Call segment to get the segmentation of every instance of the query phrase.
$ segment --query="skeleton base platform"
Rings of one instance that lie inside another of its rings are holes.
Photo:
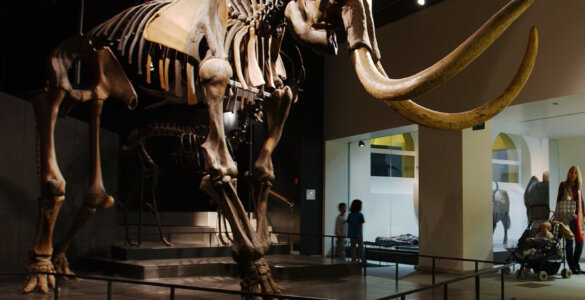
[[[112,246],[111,256],[113,260],[122,261],[152,260],[163,259],[203,258],[222,257],[229,257],[231,260],[231,246],[208,246],[207,244],[177,243],[173,244],[173,247],[168,247],[159,242],[143,242],[141,246],[134,246],[116,245]],[[290,246],[287,244],[273,244],[267,254],[290,254]]]
[[[83,266],[92,272],[102,272],[106,275],[112,275],[138,279],[172,278],[200,276],[225,276],[238,277],[237,265],[229,255],[219,257],[208,257],[164,259],[120,260],[109,258],[90,258]],[[275,280],[296,280],[338,278],[361,273],[361,265],[357,262],[349,262],[327,258],[285,254],[275,254],[266,256]],[[283,246],[275,245],[277,249]],[[282,245],[288,248],[288,245]]]

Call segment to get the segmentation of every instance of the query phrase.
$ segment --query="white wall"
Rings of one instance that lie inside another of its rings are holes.
[[[491,131],[492,121],[486,121],[484,130],[473,130],[469,128],[462,130],[462,177],[463,181],[462,185],[463,189],[462,193],[463,209],[463,257],[467,258],[486,259],[492,259],[492,238],[491,221],[489,217],[489,213],[493,208],[492,204],[489,200],[491,195],[491,186],[490,182],[492,177],[491,158]]]
[[[558,182],[554,183],[551,182],[551,189],[553,189],[555,197],[553,202],[556,203],[556,196],[558,189],[559,183],[565,180],[568,170],[572,165],[576,165],[580,168],[582,173],[585,172],[585,137],[574,137],[576,138],[558,139]]]
[[[530,176],[536,176],[540,180],[542,180],[542,175],[545,170],[550,172],[549,155],[549,138],[543,138],[527,136],[523,136],[525,142],[530,152],[531,162],[531,170]]]
[[[418,237],[418,219],[416,213],[415,203],[413,199],[413,194],[415,179],[411,178],[371,177],[371,204],[367,212],[371,227],[369,236],[364,240],[374,241],[376,237],[380,236],[384,237],[395,236],[403,234],[412,234]]]
[[[566,178],[566,171],[559,171],[559,157],[560,159],[559,150],[559,140],[555,139],[549,139],[549,165],[550,169],[549,171],[550,175],[549,180],[550,184],[549,193],[549,204],[550,208],[554,210],[556,203],[558,188],[559,183]]]
[[[363,139],[365,146],[360,148],[357,141],[350,142],[343,140],[329,141],[325,143],[325,185],[324,210],[324,234],[334,234],[334,224],[338,211],[337,206],[339,202],[347,203],[349,209],[352,200],[357,198],[363,201],[363,207],[362,212],[365,218],[364,231],[364,241],[375,241],[376,237],[383,237],[394,236],[408,233],[418,236],[418,227],[417,204],[414,200],[415,189],[418,173],[418,132],[411,132],[415,146],[415,178],[399,178],[370,176],[371,170],[371,147],[369,139]],[[324,254],[329,254],[331,246],[329,240],[324,240]],[[348,173],[350,177],[348,190]]]
[[[550,196],[550,209],[555,210],[559,185],[563,181],[567,178],[567,173],[572,165],[577,165],[581,169],[581,173],[583,173],[585,169],[585,155],[583,151],[585,144],[585,136],[571,138],[550,140],[551,160]]]
[[[364,140],[365,146],[361,147],[358,146],[358,142],[354,142],[350,143],[349,148],[350,155],[349,162],[350,187],[349,192],[349,198],[350,202],[354,199],[360,199],[365,207],[369,199],[370,189],[370,172],[371,158],[370,153],[371,146],[369,140]]]
[[[346,142],[334,141],[327,141],[325,144],[325,165],[324,169],[326,175],[324,185],[323,233],[326,235],[335,235],[335,219],[338,214],[338,210],[337,205],[341,202],[348,203],[348,146]],[[326,238],[323,242],[323,250],[325,254],[329,255],[331,250],[331,243]]]
[[[552,196],[550,200],[551,202],[551,209],[554,210],[556,206],[556,200],[558,191],[559,183],[565,180],[569,168],[573,165],[577,165],[581,169],[582,175],[585,170],[585,155],[584,151],[585,147],[585,136],[572,138],[562,139],[557,140],[558,142],[558,178],[556,182],[551,181],[550,187]]]
[[[384,237],[408,234],[419,236],[418,211],[418,203],[415,199],[418,187],[418,172],[419,168],[418,159],[418,148],[419,150],[418,131],[410,132],[413,139],[415,152],[415,178],[402,178],[370,176],[371,196],[371,201],[376,207],[371,208],[371,218],[376,217],[375,230],[371,232],[369,241],[374,241],[376,237],[380,236]]]
[[[559,158],[559,180],[565,180],[568,169],[573,165],[578,165],[582,170],[585,169],[585,137],[574,137],[576,138],[560,139],[558,140]]]

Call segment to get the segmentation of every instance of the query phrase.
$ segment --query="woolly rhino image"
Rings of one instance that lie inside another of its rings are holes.
[[[280,46],[286,30],[299,42],[320,52],[336,54],[338,44],[336,32],[345,31],[351,61],[362,84],[369,93],[409,120],[427,127],[450,130],[466,128],[490,119],[508,105],[522,89],[530,74],[536,57],[538,38],[535,28],[530,31],[526,53],[514,78],[501,95],[478,108],[458,113],[445,113],[427,109],[409,100],[438,86],[462,70],[496,39],[519,16],[532,4],[533,0],[512,0],[471,36],[448,55],[430,67],[406,78],[392,79],[383,68],[376,38],[370,0],[178,0],[172,1],[154,0],[126,9],[83,35],[72,37],[58,46],[50,57],[50,77],[45,88],[47,96],[34,102],[40,145],[40,197],[38,229],[31,252],[30,271],[71,274],[65,254],[73,237],[100,207],[108,209],[115,201],[106,191],[102,183],[99,152],[99,126],[103,101],[111,97],[121,100],[131,109],[137,106],[136,86],[157,92],[168,100],[188,104],[201,103],[207,107],[209,119],[207,138],[200,146],[204,155],[205,176],[198,186],[215,200],[228,220],[233,232],[232,254],[239,267],[242,291],[270,293],[279,293],[283,290],[273,279],[265,255],[270,243],[266,214],[267,198],[275,178],[271,155],[279,140],[292,103],[296,101],[302,76],[302,66],[296,66],[298,76],[290,77],[281,56]],[[86,196],[68,235],[53,246],[52,235],[61,204],[65,201],[65,182],[57,163],[53,136],[57,115],[69,112],[71,105],[88,101],[90,106],[90,183]],[[236,184],[237,167],[228,150],[222,115],[229,86],[236,86],[245,92],[240,105],[251,105],[259,99],[263,101],[262,108],[268,135],[249,175],[257,227],[253,229],[237,193]],[[66,73],[76,61],[83,61],[88,67],[83,70],[92,73],[93,83],[86,89],[74,87]],[[28,275],[23,287],[24,293],[38,289],[45,293],[54,286],[55,276],[45,273]]]

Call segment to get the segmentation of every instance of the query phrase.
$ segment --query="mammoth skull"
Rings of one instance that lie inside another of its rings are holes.
[[[402,116],[414,122],[431,128],[455,130],[470,127],[490,119],[512,102],[522,89],[533,69],[538,47],[538,36],[536,28],[531,29],[525,54],[517,73],[508,86],[498,97],[474,109],[457,113],[448,113],[431,110],[409,100],[440,85],[461,71],[499,37],[501,33],[531,5],[534,0],[512,0],[492,17],[479,29],[449,54],[428,68],[408,77],[397,79],[389,78],[379,61],[381,57],[377,45],[370,4],[370,0],[296,0],[289,3],[286,8],[285,15],[289,21],[292,33],[298,40],[318,50],[335,53],[337,44],[334,33],[336,27],[343,26],[347,34],[347,40],[351,58],[359,79],[366,91],[374,97],[381,100]]]

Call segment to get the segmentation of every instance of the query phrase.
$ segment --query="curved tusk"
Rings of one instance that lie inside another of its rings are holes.
[[[463,69],[485,50],[507,27],[531,5],[534,0],[513,0],[504,7],[488,20],[484,25],[453,51],[435,64],[416,74],[402,79],[391,79],[381,75],[378,71],[367,48],[365,47],[358,48],[351,52],[351,57],[358,76],[365,89],[375,98],[392,101],[400,101],[410,99],[420,95],[436,87],[451,78]]]
[[[530,31],[528,45],[522,62],[515,76],[504,92],[495,99],[483,105],[472,110],[458,113],[447,113],[431,110],[417,104],[410,100],[398,102],[394,101],[383,101],[389,106],[398,113],[409,120],[427,127],[446,130],[456,130],[470,127],[481,123],[490,119],[505,108],[510,103],[511,103],[520,92],[524,86],[533,68],[538,50],[538,34],[537,30],[534,26]]]

